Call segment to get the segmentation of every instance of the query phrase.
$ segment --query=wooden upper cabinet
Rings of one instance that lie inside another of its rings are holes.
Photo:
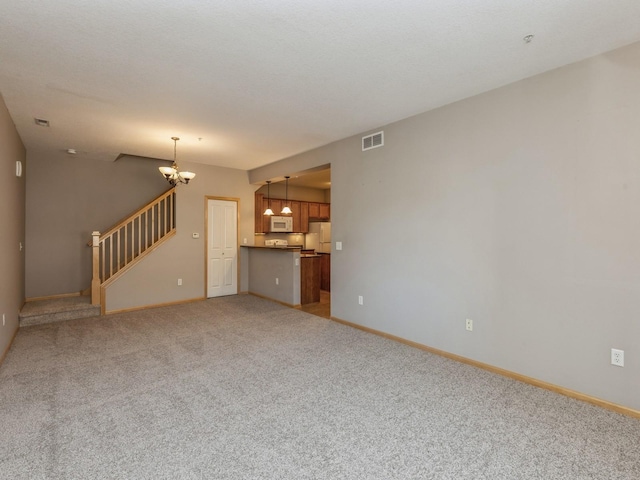
[[[308,202],[300,202],[300,229],[301,227],[300,233],[309,233],[309,206]]]
[[[330,204],[325,203],[298,201],[292,200],[288,202],[292,210],[293,226],[293,233],[308,233],[310,220],[330,221]],[[261,193],[255,193],[255,233],[269,233],[271,221],[269,216],[264,215],[264,211],[268,208],[269,204],[275,216],[281,215],[281,211],[286,202],[282,199],[271,198],[270,201]]]
[[[309,202],[309,218],[319,218],[320,216],[320,204],[318,203],[313,202]]]
[[[319,203],[319,216],[322,220],[329,221],[330,219],[330,204],[325,203],[321,203],[320,205]]]
[[[309,218],[313,220],[330,221],[330,204],[326,203],[313,203],[309,202]]]
[[[272,199],[270,200],[271,206],[271,208],[274,214],[274,216],[281,216],[281,209],[282,211],[284,201],[279,199]]]
[[[298,201],[290,201],[290,206],[292,210],[293,224],[293,233],[308,233],[309,227],[308,202]]]
[[[293,219],[293,233],[301,233],[300,202],[298,201],[289,201],[289,205],[292,211],[291,215]]]

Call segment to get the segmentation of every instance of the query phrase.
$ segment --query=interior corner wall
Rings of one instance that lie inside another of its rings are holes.
[[[190,163],[182,161],[181,166],[198,174],[187,186],[178,186],[176,197],[176,214],[177,234],[159,247],[106,288],[106,312],[110,312],[205,298],[205,244],[206,236],[205,227],[206,211],[205,202],[206,197],[239,198],[239,217],[238,232],[240,245],[246,238],[248,244],[253,244],[254,234],[254,195],[256,187],[248,183],[247,171]],[[238,287],[240,292],[248,292],[248,262],[247,249],[240,248],[238,253],[240,257],[239,264],[240,281]],[[177,285],[177,278],[182,279],[182,286]],[[193,238],[192,233],[199,233],[199,238]]]
[[[385,130],[385,146],[362,153],[358,135],[250,172],[254,181],[331,162],[332,173],[332,238],[343,243],[343,249],[332,254],[332,315],[339,318],[634,409],[640,409],[640,205],[640,42],[371,131]],[[610,348],[625,350],[625,368],[610,365]],[[465,319],[474,320],[474,331],[465,331]],[[358,305],[358,296],[363,296],[364,305]]]
[[[0,283],[0,358],[7,349],[19,325],[18,315],[25,298],[25,267],[24,250],[19,247],[25,243],[25,207],[26,151],[4,102],[0,95],[0,171],[2,171],[3,184],[0,190],[0,207],[2,211],[2,225],[0,229]],[[22,162],[23,169],[21,178],[16,175],[16,165],[18,161]],[[1,320],[3,314],[5,322]]]
[[[26,294],[28,298],[80,292],[90,286],[92,271],[91,248],[87,246],[93,231],[105,231],[167,190],[170,186],[158,172],[158,166],[167,166],[166,162],[135,157],[125,157],[116,161],[88,161],[79,154],[74,156],[63,153],[46,153],[28,151],[26,218]]]

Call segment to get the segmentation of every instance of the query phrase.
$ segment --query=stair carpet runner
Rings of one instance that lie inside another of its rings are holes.
[[[68,320],[98,316],[100,315],[100,305],[91,305],[90,296],[70,296],[57,298],[30,301],[26,302],[19,315],[19,321],[20,327],[24,327]]]

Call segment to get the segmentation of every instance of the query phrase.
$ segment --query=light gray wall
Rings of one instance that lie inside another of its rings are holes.
[[[207,196],[239,198],[239,241],[241,245],[246,238],[248,244],[253,244],[254,234],[254,195],[256,187],[248,183],[247,171],[196,164],[183,161],[180,164],[183,169],[195,172],[197,176],[189,185],[177,187],[176,209],[177,234],[157,249],[108,287],[106,307],[107,312],[200,298],[205,297],[205,226],[206,212],[205,201]],[[239,292],[248,291],[248,262],[246,249],[240,249],[240,277]],[[177,278],[183,279],[183,286],[177,286]],[[196,239],[192,238],[192,233],[199,233],[200,237]]]
[[[94,229],[103,232],[168,189],[169,185],[158,172],[158,166],[166,166],[167,162],[131,157],[127,157],[114,162],[85,161],[81,153],[75,156],[64,153],[44,154],[30,151],[28,155],[26,225],[27,252],[26,257],[26,297],[36,297],[79,292],[89,287],[91,280],[91,249],[86,245]]]
[[[0,228],[0,293],[0,357],[4,354],[18,327],[18,315],[25,298],[24,282],[25,276],[24,250],[20,251],[20,243],[25,244],[25,211],[26,155],[25,149],[7,109],[1,95],[0,97],[0,167],[2,174],[3,183],[0,189],[0,207],[2,211],[2,224]],[[16,161],[21,161],[23,165],[23,177],[16,177]],[[1,321],[4,313],[4,325]]]
[[[246,249],[242,248],[249,251],[249,292],[257,294],[290,305],[299,305],[301,292],[300,265],[300,252],[282,250],[254,248]],[[279,282],[275,282],[276,277]]]
[[[640,185],[640,44],[636,44],[384,127],[385,147],[361,153],[360,135],[251,171],[252,182],[332,162],[332,240],[343,242],[344,249],[332,254],[332,314],[336,317],[636,409],[640,407]],[[610,366],[610,348],[625,349],[625,368]],[[465,331],[466,318],[474,319],[474,332]],[[364,296],[364,306],[358,306],[358,295]]]

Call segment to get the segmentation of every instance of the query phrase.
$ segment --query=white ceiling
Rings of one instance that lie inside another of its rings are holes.
[[[308,172],[304,172],[304,174],[296,175],[290,177],[289,184],[292,186],[305,187],[325,190],[331,188],[331,171],[329,167],[328,169],[316,170]],[[279,176],[277,179],[273,179],[273,181],[282,181]]]
[[[249,169],[579,60],[640,40],[640,0],[567,0],[239,0],[114,0],[102,2],[85,0],[0,0],[0,89],[27,149],[57,156],[74,147],[81,158],[112,161],[121,153],[169,159],[173,154],[172,136],[179,135],[178,158],[201,163]],[[50,120],[50,128],[36,127],[34,117]],[[530,44],[522,40],[527,33],[536,35]]]

